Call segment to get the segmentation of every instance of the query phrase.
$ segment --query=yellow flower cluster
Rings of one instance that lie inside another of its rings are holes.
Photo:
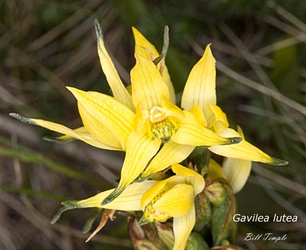
[[[85,200],[63,202],[65,209],[92,207],[129,211],[143,211],[143,216],[139,223],[143,224],[151,222],[164,222],[173,216],[174,245],[172,249],[184,249],[189,235],[192,230],[196,220],[194,198],[204,189],[205,183],[203,176],[188,168],[178,164],[187,158],[197,146],[205,146],[212,152],[227,158],[221,171],[223,176],[228,179],[234,191],[238,192],[244,185],[249,175],[251,167],[251,161],[256,161],[283,166],[286,162],[269,156],[245,140],[241,130],[236,131],[230,128],[225,114],[216,103],[216,77],[215,60],[208,44],[202,57],[192,69],[188,78],[182,95],[181,108],[176,105],[174,89],[165,62],[168,43],[167,29],[165,29],[165,38],[163,51],[160,55],[155,48],[137,29],[133,28],[135,43],[135,55],[136,63],[131,72],[131,94],[126,90],[104,45],[103,37],[100,25],[96,20],[95,26],[97,35],[98,52],[102,69],[112,90],[113,96],[91,91],[88,92],[71,87],[67,87],[77,100],[79,113],[84,126],[76,129],[71,129],[62,125],[39,119],[27,118],[17,114],[10,115],[24,122],[44,127],[64,135],[53,139],[62,141],[74,138],[101,149],[126,151],[126,155],[121,171],[121,177],[118,185],[115,189],[105,191]],[[152,175],[169,167],[170,165],[174,175],[162,181],[148,180]]]

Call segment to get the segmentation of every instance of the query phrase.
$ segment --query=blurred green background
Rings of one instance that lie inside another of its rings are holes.
[[[64,86],[72,86],[85,90],[96,90],[109,93],[108,86],[99,64],[93,23],[95,18],[101,22],[107,47],[124,82],[129,85],[129,72],[135,62],[133,57],[134,43],[130,26],[138,28],[161,51],[164,25],[168,25],[170,29],[170,46],[166,61],[177,93],[179,97],[190,70],[200,56],[207,44],[212,43],[212,49],[217,61],[217,87],[218,103],[227,114],[233,129],[239,124],[243,129],[247,140],[271,155],[291,161],[288,166],[279,168],[260,164],[253,164],[252,174],[247,185],[237,196],[239,214],[251,215],[257,213],[270,216],[275,213],[298,215],[300,219],[295,223],[240,223],[238,243],[246,249],[306,249],[306,204],[305,200],[306,142],[306,83],[306,2],[298,0],[287,1],[207,0],[158,1],[98,0],[51,1],[47,0],[0,0],[0,211],[0,249],[114,249],[132,249],[126,232],[127,224],[125,216],[118,214],[116,221],[110,223],[88,243],[84,242],[89,234],[82,234],[83,224],[90,215],[90,211],[77,210],[65,213],[56,225],[50,225],[50,220],[60,206],[60,202],[68,198],[81,199],[116,185],[124,154],[99,150],[79,142],[64,144],[52,144],[40,139],[44,136],[55,136],[52,132],[20,123],[7,115],[11,112],[61,123],[73,128],[81,125],[75,100]],[[243,241],[247,232],[259,233],[272,232],[278,235],[288,234],[288,240],[276,243],[260,241]]]

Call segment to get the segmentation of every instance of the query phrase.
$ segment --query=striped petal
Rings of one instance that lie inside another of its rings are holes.
[[[171,137],[171,140],[177,143],[181,144],[197,146],[225,145],[230,144],[236,143],[240,142],[241,138],[240,137],[226,138],[220,136],[216,134],[207,128],[203,127],[196,117],[192,113],[187,111],[183,111],[185,116],[178,124],[178,129],[176,133]]]
[[[57,138],[48,138],[50,137],[43,138],[49,141],[56,142],[65,140],[73,138],[81,140],[88,144],[98,148],[106,149],[111,150],[122,150],[122,148],[119,141],[115,140],[111,141],[105,139],[107,138],[101,138],[102,140],[98,139],[91,134],[83,127],[74,130],[62,125],[48,121],[42,120],[40,119],[26,118],[18,114],[9,114],[13,117],[25,123],[26,123],[43,127],[52,131],[60,133],[65,135],[65,136]]]
[[[146,133],[142,134],[139,134],[133,131],[128,138],[127,143],[127,148],[125,160],[121,172],[121,178],[118,187],[106,198],[104,200],[102,206],[112,201],[121,194],[126,187],[136,179],[145,168],[150,160],[156,153],[160,147],[160,140],[151,140]]]
[[[169,166],[182,161],[188,157],[195,147],[194,146],[178,144],[172,141],[168,141],[170,142],[164,144],[162,148],[152,160],[149,164],[145,171],[141,174],[139,178],[143,180],[148,178],[155,173],[163,170]]]
[[[142,197],[147,190],[157,183],[157,181],[148,180],[144,182],[138,183],[134,183],[128,186],[116,200],[103,206],[101,205],[101,201],[105,199],[110,193],[114,191],[114,189],[108,190],[100,193],[92,197],[83,200],[77,201],[68,201],[61,203],[67,207],[72,206],[75,208],[92,208],[96,207],[99,208],[112,209],[126,211],[138,211],[142,210],[140,202]]]
[[[245,140],[242,140],[239,144],[223,146],[213,146],[209,148],[209,150],[216,154],[230,158],[236,158],[238,159],[251,161],[267,163],[272,165],[276,165],[280,166],[288,164],[288,162],[284,160],[274,158],[265,153]],[[232,129],[228,128],[229,129],[226,129],[220,133],[221,136],[228,137],[239,136],[239,133]]]
[[[135,41],[135,53],[147,59],[152,61],[156,58],[160,56],[158,52],[154,46],[135,28],[134,27],[132,28],[133,32]],[[164,66],[162,74],[163,79],[167,85],[170,93],[170,100],[174,103],[176,103],[175,98],[175,91],[167,68],[164,64]],[[160,64],[159,64],[158,67],[160,71]]]
[[[153,62],[139,55],[135,54],[136,61],[136,65],[134,67],[131,71],[132,93],[132,97],[134,105],[136,108],[141,102],[148,111],[155,106],[160,106],[161,104],[160,96],[164,96],[169,100],[169,90],[167,86]]]
[[[189,110],[196,105],[200,107],[205,112],[207,104],[216,104],[216,78],[215,59],[212,54],[210,47],[210,45],[208,45],[205,50],[203,56],[193,68],[190,73],[185,86],[182,97],[182,106],[185,110]]]
[[[174,242],[173,250],[184,250],[189,236],[195,224],[195,218],[196,220],[195,212],[195,208],[193,202],[192,205],[187,215],[182,217],[174,217],[173,220],[173,228],[175,241]]]
[[[87,130],[93,135],[97,138],[102,141],[106,138],[111,142],[115,140],[120,142],[122,149],[125,150],[126,148],[126,141],[128,136],[131,132],[133,130],[135,114],[126,106],[112,97],[96,92],[87,92],[72,88],[67,88],[70,90],[78,101],[79,112],[81,116],[84,125]]]
[[[226,158],[223,163],[222,165],[224,174],[226,177],[232,188],[234,193],[238,193],[243,187],[248,179],[248,178],[250,174],[252,165],[252,161],[232,158]]]
[[[103,71],[105,75],[109,85],[115,98],[121,101],[126,105],[132,110],[134,109],[131,97],[121,80],[115,67],[110,56],[109,55],[106,49],[104,44],[102,30],[100,25],[98,21],[96,19],[95,24],[97,39],[97,43],[98,53],[102,70]]]
[[[205,183],[204,178],[199,174],[193,170],[183,166],[179,164],[174,164],[172,167],[173,172],[177,175],[175,176],[182,176],[187,177],[185,181],[185,183],[190,185],[193,186],[194,191],[193,194],[195,196],[200,193],[204,189]]]
[[[193,205],[194,201],[193,190],[193,186],[186,184],[177,184],[168,191],[164,193],[162,193],[160,198],[152,205],[155,210],[162,214],[166,214],[170,217],[179,217],[186,216]],[[155,221],[160,221],[157,217]]]

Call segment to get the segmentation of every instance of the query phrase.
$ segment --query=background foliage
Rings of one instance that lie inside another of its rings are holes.
[[[87,197],[116,184],[123,155],[99,150],[79,142],[62,145],[52,144],[41,140],[42,136],[55,135],[48,131],[22,124],[7,115],[12,111],[31,117],[41,118],[64,124],[75,128],[81,124],[74,99],[64,86],[73,86],[85,90],[96,90],[110,93],[98,61],[93,23],[95,18],[99,19],[103,27],[107,46],[125,83],[129,84],[129,72],[134,64],[131,26],[135,26],[153,43],[161,50],[163,29],[166,24],[170,27],[170,46],[167,61],[176,91],[179,97],[192,65],[198,60],[206,45],[212,42],[212,49],[217,61],[217,85],[218,103],[229,116],[232,128],[238,124],[243,128],[247,139],[270,154],[290,161],[289,167],[277,168],[254,163],[252,174],[246,187],[237,196],[239,213],[247,215],[258,214],[291,214],[300,216],[297,223],[240,223],[239,228],[239,244],[247,249],[305,249],[306,242],[305,233],[306,190],[305,183],[305,161],[306,69],[306,2],[297,0],[288,1],[208,0],[163,1],[91,0],[58,1],[40,0],[0,0],[0,199],[0,249],[131,249],[126,230],[127,223],[124,215],[117,215],[117,220],[106,227],[88,243],[83,242],[89,236],[82,234],[81,228],[89,215],[88,211],[74,211],[65,214],[57,224],[50,226],[50,220],[60,206],[60,201],[68,198],[79,199]],[[288,236],[288,240],[276,243],[257,241],[243,241],[246,232],[260,233],[267,232]]]

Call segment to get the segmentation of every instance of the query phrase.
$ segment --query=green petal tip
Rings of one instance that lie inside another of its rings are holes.
[[[32,120],[21,115],[16,113],[9,113],[10,116],[22,122],[28,124],[35,125],[37,124],[32,121]]]
[[[111,202],[119,196],[124,190],[124,188],[117,188],[102,201],[101,204],[103,206]]]
[[[223,144],[226,145],[237,144],[242,141],[242,138],[240,137],[232,137],[228,138],[225,139],[227,139],[225,143]]]
[[[42,139],[49,142],[56,143],[65,143],[70,142],[75,140],[75,138],[71,138],[67,136],[67,138],[64,137],[66,136],[63,136],[59,137],[43,137]]]
[[[68,210],[73,209],[69,207],[63,207],[58,210],[58,211],[53,217],[50,223],[53,224],[55,224],[59,219],[63,212],[67,211]]]
[[[101,38],[102,40],[103,38],[103,34],[101,26],[98,20],[96,19],[95,19],[94,23],[97,39]]]
[[[93,213],[90,217],[86,222],[82,230],[83,233],[88,233],[91,229],[94,221],[97,217],[101,211],[101,209],[95,209]]]
[[[272,158],[272,162],[270,163],[271,165],[280,166],[285,166],[289,164],[289,162],[285,160],[272,157],[270,158]]]

